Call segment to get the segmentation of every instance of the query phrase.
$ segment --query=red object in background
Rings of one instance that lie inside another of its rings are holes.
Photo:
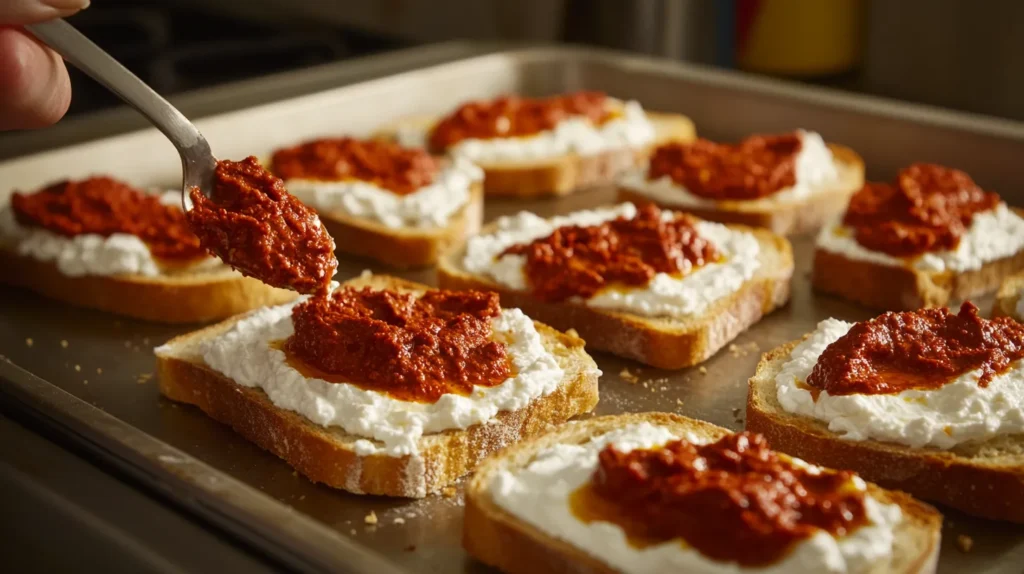
[[[737,53],[745,53],[750,35],[755,19],[763,4],[764,0],[735,0],[735,38]]]

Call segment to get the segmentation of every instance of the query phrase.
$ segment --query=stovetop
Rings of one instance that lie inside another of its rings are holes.
[[[251,22],[166,2],[158,4],[127,0],[105,0],[68,19],[72,24],[160,93],[166,96],[234,81],[406,47],[408,42],[332,26],[282,21],[274,22]],[[79,71],[70,68],[73,96],[69,115],[73,116],[121,104],[116,97]]]

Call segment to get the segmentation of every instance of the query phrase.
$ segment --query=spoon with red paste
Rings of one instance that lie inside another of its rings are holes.
[[[309,293],[327,290],[337,265],[333,241],[314,212],[287,192],[282,181],[263,169],[253,156],[241,161],[217,161],[203,135],[184,115],[127,69],[65,21],[57,19],[28,26],[30,32],[58,52],[68,61],[102,84],[143,115],[168,138],[179,152],[183,167],[182,203],[191,227],[205,248],[239,271],[274,286]]]

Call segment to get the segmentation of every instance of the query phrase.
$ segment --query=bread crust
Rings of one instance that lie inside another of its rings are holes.
[[[713,207],[696,207],[656,202],[642,192],[620,186],[618,192],[618,200],[631,202],[636,204],[655,203],[665,208],[688,212],[706,220],[764,228],[781,235],[797,235],[817,230],[843,212],[851,196],[863,186],[865,169],[863,159],[850,148],[834,144],[828,144],[837,163],[843,164],[846,176],[840,185],[815,195],[805,201],[782,203],[766,206],[740,201],[720,201]]]
[[[197,355],[165,350],[157,352],[157,371],[161,393],[169,399],[195,405],[212,418],[230,426],[241,435],[279,457],[312,481],[358,493],[403,497],[421,497],[440,490],[473,469],[484,457],[522,438],[535,435],[572,417],[591,411],[598,401],[597,366],[583,350],[584,342],[577,337],[561,333],[535,322],[547,349],[552,351],[565,371],[565,378],[554,392],[534,400],[525,408],[514,411],[502,411],[488,423],[426,435],[420,441],[419,454],[394,457],[381,454],[358,454],[353,445],[359,438],[335,428],[325,428],[294,412],[276,407],[261,389],[241,386],[207,367]],[[235,318],[174,339],[166,345],[171,349],[182,348],[217,335],[231,328],[241,317]],[[385,276],[354,279],[346,284],[421,291],[424,286]]]
[[[320,212],[321,219],[330,234],[335,240],[338,252],[372,259],[397,269],[423,268],[435,265],[444,252],[461,243],[479,231],[483,220],[483,187],[481,183],[474,183],[471,188],[469,201],[449,221],[444,227],[423,229],[415,228],[390,228],[379,223],[352,216],[340,211]]]
[[[259,307],[284,303],[295,298],[296,292],[272,287],[255,279],[231,273],[170,275],[158,277],[134,276],[102,276],[90,275],[74,277],[62,273],[54,263],[40,261],[31,257],[19,255],[7,249],[0,249],[0,282],[27,289],[53,299],[78,306],[156,322],[175,324],[196,323],[222,319]]]
[[[700,317],[684,320],[647,318],[624,312],[595,309],[580,303],[550,303],[538,300],[526,292],[508,289],[487,278],[470,274],[463,269],[461,263],[465,255],[465,248],[451,252],[442,259],[438,267],[438,281],[441,288],[461,290],[482,289],[499,292],[504,306],[521,308],[527,315],[561,330],[575,329],[591,348],[635,360],[661,369],[678,369],[695,365],[709,358],[738,335],[770,312],[786,303],[790,295],[790,281],[794,266],[791,246],[787,240],[766,230],[736,227],[756,235],[763,250],[777,255],[778,261],[762,265],[755,276],[734,293],[716,302]],[[493,224],[484,228],[483,234],[495,229]]]
[[[646,112],[647,117],[655,126],[656,135],[653,143],[640,149],[617,149],[590,155],[568,154],[560,157],[533,161],[505,162],[476,162],[485,172],[484,182],[485,192],[488,196],[528,199],[549,196],[561,196],[582,189],[612,184],[618,175],[644,161],[656,146],[669,141],[692,141],[697,136],[693,121],[683,115],[653,112]],[[393,139],[398,126],[404,124],[427,126],[435,124],[437,118],[415,117],[401,120],[395,125],[385,127],[375,136],[384,139]]]
[[[525,163],[481,164],[485,177],[486,194],[496,197],[530,199],[548,196],[563,196],[578,190],[610,184],[617,176],[641,163],[650,153],[653,147],[648,146],[641,149],[617,149],[586,156],[568,155],[542,163]]]
[[[926,307],[942,307],[995,291],[1007,277],[1024,269],[1024,249],[1008,257],[988,262],[978,269],[959,273],[951,272],[927,272],[904,266],[893,266],[849,258],[844,255],[816,248],[811,283],[816,291],[839,296],[868,307],[881,310],[913,310]],[[1024,211],[1014,210],[1023,215]]]
[[[750,379],[746,415],[746,429],[766,435],[773,448],[823,466],[856,471],[864,478],[887,488],[902,490],[922,499],[940,503],[976,516],[997,520],[1024,523],[1024,507],[1019,502],[1024,491],[1024,450],[1011,446],[1024,442],[1024,434],[1001,437],[978,444],[963,444],[948,450],[910,447],[871,440],[859,441],[845,440],[829,430],[827,424],[810,418],[786,413],[778,402],[774,379],[799,341],[793,341],[764,354],[754,376]]]
[[[510,574],[610,574],[616,571],[593,556],[520,520],[493,502],[488,491],[488,485],[494,473],[507,468],[520,468],[528,464],[539,451],[559,443],[579,443],[625,426],[645,422],[672,429],[680,434],[691,432],[714,439],[729,434],[727,430],[708,423],[668,413],[643,413],[606,416],[568,423],[537,438],[519,443],[484,461],[475,472],[466,489],[463,546],[476,559]],[[934,572],[938,556],[942,517],[937,511],[901,492],[886,491],[869,484],[869,494],[884,503],[899,504],[904,514],[903,531],[914,533],[901,538],[908,547],[903,549],[906,556],[899,563],[900,568],[891,571],[911,573]]]
[[[1016,310],[1022,289],[1024,289],[1024,273],[1018,273],[1005,279],[1000,286],[996,296],[992,311],[992,317],[1012,317],[1019,321],[1023,318],[1018,315]]]

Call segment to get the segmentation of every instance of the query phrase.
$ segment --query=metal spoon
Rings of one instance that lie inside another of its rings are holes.
[[[57,52],[65,59],[107,88],[142,114],[168,138],[178,151],[182,161],[183,180],[182,185],[182,207],[186,212],[192,207],[187,192],[193,187],[198,187],[205,196],[210,197],[213,191],[213,177],[217,162],[207,141],[195,126],[178,110],[136,76],[63,19],[55,19],[47,22],[25,26],[30,32]]]

